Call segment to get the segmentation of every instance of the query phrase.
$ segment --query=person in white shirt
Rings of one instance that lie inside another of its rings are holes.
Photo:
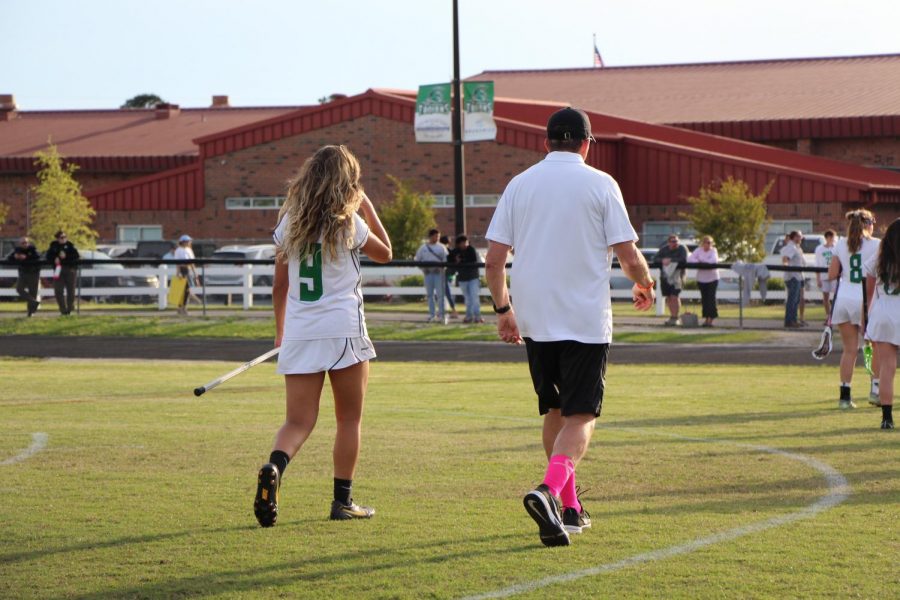
[[[438,322],[446,324],[447,320],[445,310],[445,293],[446,287],[445,268],[436,266],[432,267],[423,266],[424,281],[429,310],[428,322]],[[432,228],[428,233],[428,240],[417,251],[414,257],[415,261],[425,263],[446,263],[448,258],[448,251],[446,246],[440,242],[440,231]]]
[[[354,155],[344,146],[323,146],[305,161],[297,177],[290,183],[273,238],[278,249],[273,286],[273,305],[276,329],[275,346],[280,348],[277,371],[285,376],[287,417],[277,434],[269,460],[260,470],[253,511],[261,526],[274,526],[278,512],[278,493],[285,468],[310,435],[317,421],[320,399],[326,372],[332,385],[337,423],[333,453],[334,471],[334,497],[329,518],[341,520],[372,517],[375,509],[355,504],[352,499],[352,482],[360,450],[360,428],[370,360],[376,356],[364,322],[360,267],[360,250],[378,264],[391,261],[391,242],[360,182],[360,166]]]
[[[718,282],[720,278],[719,269],[697,269],[696,279],[701,293],[702,313],[704,320],[703,327],[712,327],[715,318],[719,318],[716,303],[716,294]],[[718,253],[711,236],[706,235],[701,238],[701,244],[689,255],[688,262],[715,264],[719,262]]]
[[[900,217],[889,226],[880,244],[878,252],[865,263],[866,283],[870,304],[866,338],[873,342],[879,365],[878,375],[880,380],[877,399],[870,399],[871,403],[882,408],[881,429],[894,429],[892,410],[898,348],[900,344]]]
[[[607,356],[612,335],[612,315],[609,282],[613,251],[617,256],[624,273],[635,283],[632,291],[635,307],[646,311],[654,303],[653,282],[644,258],[634,244],[638,238],[630,222],[619,188],[613,177],[585,164],[592,140],[589,118],[583,111],[567,108],[555,112],[548,121],[545,159],[511,179],[499,202],[486,235],[489,242],[485,273],[498,319],[498,334],[506,343],[525,343],[533,385],[538,398],[539,413],[543,416],[543,446],[549,461],[542,484],[523,498],[526,510],[538,525],[541,542],[550,547],[570,544],[569,533],[579,533],[590,525],[590,519],[576,495],[575,467],[586,451],[603,401]],[[516,253],[511,275],[511,289],[507,288],[505,267],[511,249]]]
[[[818,245],[814,251],[815,257],[815,266],[828,269],[833,255],[836,233],[833,229],[829,229],[824,232],[824,242]],[[816,277],[817,285],[823,296],[823,305],[827,321],[827,317],[830,313],[831,299],[830,295],[833,290],[833,282],[828,279],[826,274],[820,272],[816,272]]]
[[[197,277],[196,268],[194,264],[189,263],[178,265],[177,270],[179,275],[187,279],[183,298],[178,307],[178,313],[182,315],[187,315],[187,305],[189,300],[196,302],[201,302],[192,289],[197,286]],[[179,239],[178,246],[173,253],[174,260],[195,260],[195,255],[192,248],[192,237],[184,233]]]
[[[864,264],[877,252],[879,240],[872,237],[875,221],[874,215],[869,210],[861,209],[848,212],[846,216],[848,222],[847,235],[836,243],[828,274],[830,280],[841,279],[836,285],[836,296],[833,301],[832,325],[838,325],[843,347],[840,368],[840,385],[839,408],[844,409],[856,408],[851,393],[851,384],[859,346],[859,336],[863,323],[862,311],[863,297]],[[877,354],[872,363],[878,362]],[[878,382],[873,382],[873,388]]]
[[[787,291],[784,324],[785,328],[798,328],[805,325],[798,320],[798,311],[802,297],[803,276],[802,272],[790,271],[784,271],[784,280]],[[786,238],[786,242],[780,251],[783,266],[800,267],[806,266],[805,259],[802,251],[801,244],[803,237],[802,233],[798,231],[791,231]]]

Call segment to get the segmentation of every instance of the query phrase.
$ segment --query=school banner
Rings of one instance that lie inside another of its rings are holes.
[[[424,85],[419,87],[414,123],[416,143],[452,142],[451,115],[451,83],[446,84]]]
[[[497,131],[493,118],[494,96],[494,81],[478,81],[476,82],[463,82],[463,142],[495,140]]]

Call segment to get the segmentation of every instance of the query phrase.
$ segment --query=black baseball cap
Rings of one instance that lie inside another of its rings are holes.
[[[566,107],[552,114],[549,119],[547,125],[547,137],[551,140],[588,140],[595,141],[592,135],[590,121],[587,115],[584,111],[570,107]]]

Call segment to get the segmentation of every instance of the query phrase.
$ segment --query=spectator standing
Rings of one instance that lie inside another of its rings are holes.
[[[840,409],[857,408],[852,399],[851,388],[853,373],[857,358],[859,343],[859,334],[863,326],[862,315],[864,273],[863,269],[866,262],[878,252],[879,239],[871,237],[875,223],[874,215],[869,210],[861,209],[846,213],[848,224],[846,237],[836,242],[828,276],[830,280],[840,279],[834,304],[832,323],[838,327],[843,345],[840,366],[840,393],[838,405]],[[878,373],[879,356],[876,352],[873,358],[873,372]],[[879,384],[873,380],[873,387]]]
[[[447,320],[445,309],[445,285],[444,266],[422,266],[429,311],[428,322],[440,322],[446,324]],[[447,263],[448,249],[439,241],[440,233],[438,229],[431,229],[428,233],[428,240],[418,250],[415,255],[414,260],[421,263]]]
[[[798,319],[798,310],[801,299],[803,280],[803,272],[784,271],[784,280],[787,294],[784,323],[784,328],[799,328],[803,326]],[[786,238],[786,242],[780,250],[783,266],[802,267],[806,266],[801,246],[803,235],[798,231],[791,231]]]
[[[874,345],[875,354],[879,362],[877,374],[879,378],[877,402],[869,400],[882,408],[881,429],[894,429],[892,410],[898,348],[900,344],[900,219],[896,219],[888,228],[876,254],[865,263],[868,297],[871,301],[866,336]]]
[[[646,262],[634,243],[638,239],[630,222],[619,188],[613,177],[585,164],[592,139],[589,119],[583,111],[567,108],[555,112],[548,120],[545,159],[511,179],[499,202],[485,237],[490,241],[485,272],[498,318],[498,335],[509,344],[525,343],[533,385],[538,398],[539,414],[544,415],[542,438],[548,462],[543,482],[522,499],[526,510],[538,525],[541,543],[550,547],[570,544],[569,533],[579,533],[592,525],[576,493],[574,469],[585,453],[602,406],[608,353],[612,334],[612,316],[609,284],[612,252],[616,253],[625,275],[635,282],[632,292],[636,308],[646,310],[653,304],[653,283]],[[506,281],[506,262],[512,249],[516,255],[509,291]]]
[[[187,315],[187,305],[189,299],[199,303],[199,299],[193,291],[197,284],[196,266],[190,263],[178,265],[178,274],[187,280],[183,299],[178,308],[178,313],[182,315]],[[178,247],[174,250],[173,257],[176,260],[195,260],[195,255],[192,248],[192,237],[184,233],[179,239]]]
[[[718,318],[716,298],[717,286],[720,278],[719,269],[698,269],[696,278],[700,289],[702,305],[702,315],[704,319],[703,327],[712,327],[714,319]],[[719,262],[718,253],[711,236],[706,235],[701,238],[701,244],[690,255],[688,262],[715,264]]]
[[[16,290],[20,297],[26,301],[27,317],[31,317],[38,309],[41,303],[40,294],[40,278],[41,258],[34,245],[27,236],[23,236],[6,259],[16,264],[18,272]]]
[[[469,244],[468,237],[463,234],[456,237],[456,245],[451,260],[456,263],[457,282],[463,293],[466,312],[463,323],[484,323],[480,310],[480,284],[479,269],[477,265],[480,261],[477,250]]]
[[[680,294],[684,284],[685,266],[688,256],[688,250],[679,240],[677,234],[671,234],[664,245],[657,252],[651,261],[661,263],[660,272],[660,282],[661,292],[665,299],[666,305],[669,311],[670,317],[665,324],[672,326],[680,325],[681,321],[679,316],[681,307]]]
[[[68,240],[67,234],[61,230],[56,232],[55,239],[50,245],[46,253],[46,260],[54,265],[54,291],[60,314],[64,316],[70,315],[74,308],[75,296],[75,288],[77,272],[77,266],[80,256],[74,244]]]
[[[459,317],[456,309],[456,303],[451,291],[451,284],[456,271],[452,267],[445,270],[445,283],[444,294],[450,309],[450,318],[455,319]],[[453,256],[455,253],[455,248],[450,248],[449,243],[449,237],[443,234],[439,239],[440,243],[444,246],[447,251],[447,262],[456,262]]]

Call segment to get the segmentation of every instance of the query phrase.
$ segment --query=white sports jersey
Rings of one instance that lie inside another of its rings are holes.
[[[830,265],[834,249],[834,245],[828,247],[824,244],[819,244],[815,250],[815,259],[816,263],[815,266],[827,268]]]
[[[551,152],[543,160],[512,179],[499,202],[486,235],[487,239],[514,247],[514,259],[511,271],[511,294],[520,334],[536,341],[572,340],[587,343],[610,343],[612,336],[612,316],[609,284],[612,256],[611,245],[638,239],[628,217],[619,187],[611,176],[585,164],[579,153]]]
[[[283,340],[301,340],[366,337],[367,333],[364,316],[361,285],[359,249],[368,239],[369,227],[359,215],[354,215],[356,231],[352,249],[339,246],[337,258],[333,260],[318,245],[315,252],[302,261],[297,258],[291,258],[288,266],[289,284],[283,336]],[[277,227],[273,236],[276,246],[282,245],[286,222],[283,218]]]
[[[864,277],[863,268],[866,261],[877,253],[880,241],[876,238],[863,238],[861,246],[857,252],[851,255],[848,248],[846,238],[842,238],[836,242],[833,255],[839,259],[841,264],[840,286],[838,293],[839,297],[858,299],[862,299],[862,282]]]
[[[878,342],[886,342],[900,347],[900,286],[891,285],[885,286],[883,282],[877,279],[876,269],[877,261],[877,253],[864,263],[864,270],[866,275],[876,277],[875,296],[869,315],[868,325],[865,334],[866,339]]]

